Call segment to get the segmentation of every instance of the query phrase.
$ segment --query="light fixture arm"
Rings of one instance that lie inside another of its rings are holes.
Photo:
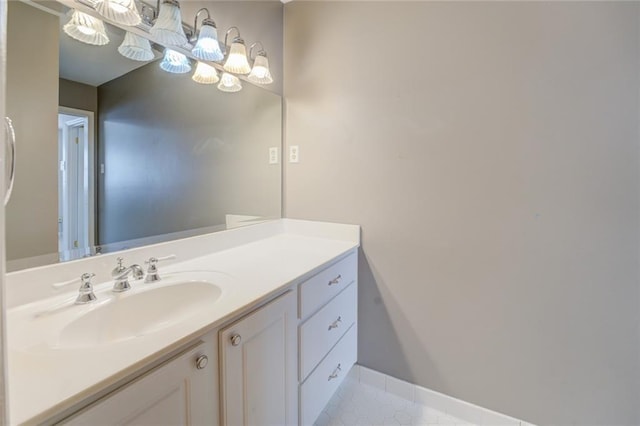
[[[252,43],[249,49],[249,59],[253,61],[255,60],[255,57],[251,54],[253,53],[253,49],[259,45],[259,49],[256,54],[257,55],[267,56],[266,55],[263,44],[259,41]]]
[[[240,34],[240,30],[236,26],[232,26],[227,30],[225,34],[225,38],[224,42],[225,46],[229,46],[227,42],[229,34],[234,30],[237,32],[237,36],[234,40],[234,43],[237,39],[238,40],[242,41]]]
[[[133,0],[140,4],[140,11],[143,19],[147,24],[152,25],[157,19],[159,15],[161,4],[166,2],[180,7],[178,0],[156,0],[156,4],[155,8],[151,5],[139,0]],[[150,11],[150,17],[146,11]]]
[[[210,25],[216,26],[214,21],[211,19],[211,15],[208,9],[206,8],[202,8],[195,14],[194,23],[194,27],[193,34],[191,38],[191,41],[195,41],[197,39],[198,27],[198,17],[202,12],[206,12],[206,18],[201,21],[201,26],[205,24],[205,22]]]

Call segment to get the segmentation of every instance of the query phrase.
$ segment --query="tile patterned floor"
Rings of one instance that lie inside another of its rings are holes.
[[[440,411],[396,396],[359,382],[351,377],[347,377],[318,418],[314,426],[396,426],[405,425],[434,426],[438,425],[455,426],[472,426],[468,422],[452,417]]]

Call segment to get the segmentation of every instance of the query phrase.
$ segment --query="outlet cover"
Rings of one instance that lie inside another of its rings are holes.
[[[290,146],[289,149],[289,162],[292,163],[298,163],[299,161],[299,148],[296,144],[295,146]]]
[[[269,150],[269,164],[278,164],[278,147],[270,147]]]

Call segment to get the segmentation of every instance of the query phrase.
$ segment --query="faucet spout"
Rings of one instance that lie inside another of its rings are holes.
[[[131,274],[135,280],[140,279],[144,277],[144,272],[141,266],[137,264],[133,264],[128,267],[121,269],[117,267],[112,271],[112,278],[115,280],[119,280],[127,278]]]
[[[143,279],[144,275],[144,272],[141,266],[137,264],[133,264],[128,267],[123,267],[123,258],[118,258],[118,264],[112,271],[112,278],[114,279],[114,283],[113,292],[123,292],[129,290],[131,286],[128,281],[130,273],[135,280]]]

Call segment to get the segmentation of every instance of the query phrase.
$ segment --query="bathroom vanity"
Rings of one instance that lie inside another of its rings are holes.
[[[210,424],[312,425],[357,358],[357,255],[359,227],[282,219],[261,224],[13,273],[7,276],[8,318],[9,410],[11,424]],[[140,264],[148,257],[177,256],[158,265],[160,281],[149,283],[131,280],[131,291],[115,293],[109,276],[119,257]],[[94,273],[96,302],[75,306],[76,286],[57,290],[51,286],[87,272]]]

